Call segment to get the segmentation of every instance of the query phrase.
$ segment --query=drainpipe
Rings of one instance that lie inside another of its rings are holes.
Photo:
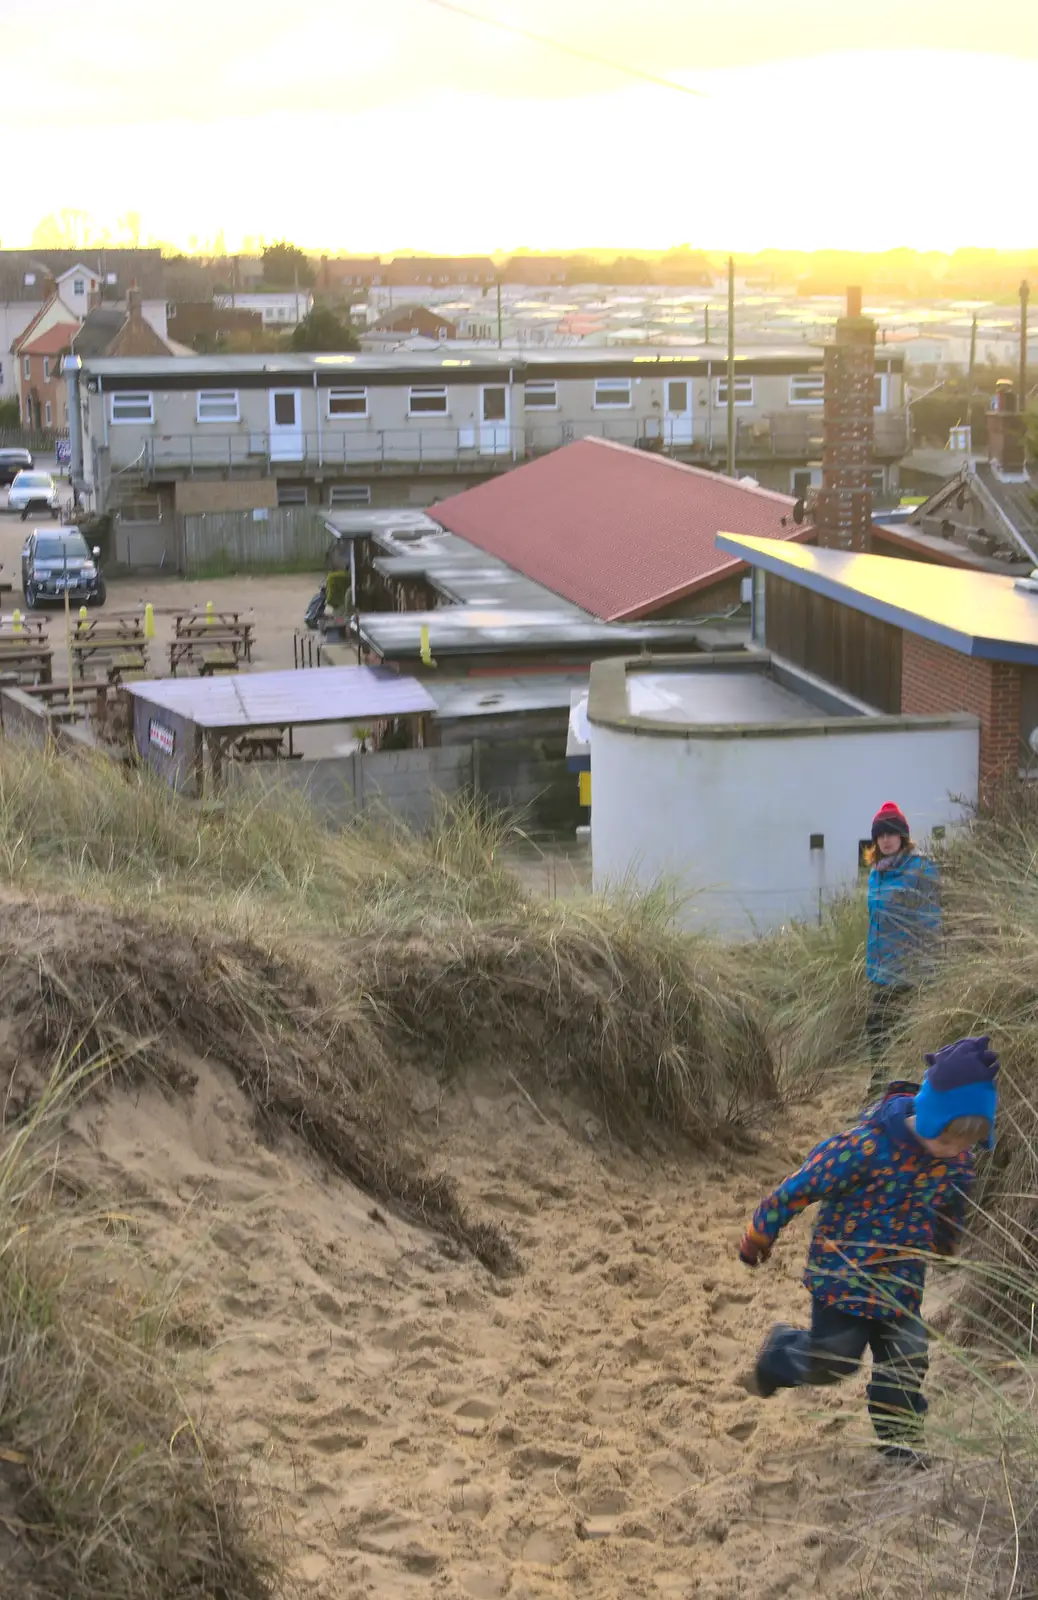
[[[318,374],[315,366],[313,377],[313,385],[314,389],[317,424],[318,466],[320,469],[323,464],[322,424],[318,383]]]
[[[516,436],[517,429],[514,419],[514,369],[510,366],[508,382],[508,410],[509,428],[511,440],[511,451],[513,462],[517,461]]]
[[[82,366],[81,357],[70,355],[64,358],[62,368],[67,384],[67,398],[69,425],[70,457],[70,476],[75,504],[84,486],[84,457],[79,392],[79,376]]]

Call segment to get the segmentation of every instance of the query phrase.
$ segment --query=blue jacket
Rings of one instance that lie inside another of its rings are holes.
[[[868,879],[868,933],[866,957],[866,975],[871,982],[885,986],[917,984],[933,962],[941,929],[940,884],[938,868],[933,861],[913,852],[873,866]]]
[[[823,1141],[808,1157],[803,1166],[761,1202],[751,1222],[750,1235],[761,1243],[773,1244],[782,1228],[809,1205],[820,1201],[820,1210],[810,1246],[804,1282],[813,1297],[848,1314],[887,1320],[918,1314],[922,1300],[927,1256],[951,1254],[960,1235],[975,1168],[970,1153],[950,1160],[932,1158],[904,1123],[914,1108],[914,1095],[896,1094],[870,1109],[856,1128]]]

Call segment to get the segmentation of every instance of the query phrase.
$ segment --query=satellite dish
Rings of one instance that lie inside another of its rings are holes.
[[[1032,729],[1028,739],[1029,746],[1033,754],[1038,755],[1038,726]]]
[[[806,511],[805,500],[799,497],[795,502],[792,515],[795,524],[800,525],[804,522]]]

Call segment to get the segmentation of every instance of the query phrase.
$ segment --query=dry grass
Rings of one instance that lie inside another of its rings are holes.
[[[274,1549],[243,1512],[237,1469],[208,1435],[203,1420],[191,1415],[177,1391],[173,1363],[161,1340],[161,1307],[124,1287],[133,1274],[128,1252],[118,1239],[118,1219],[82,1206],[70,1210],[55,1199],[52,1141],[70,1097],[106,1064],[95,1062],[83,1070],[57,1072],[32,1117],[8,1143],[0,1160],[0,1567],[2,1592],[42,1600],[183,1600],[187,1595],[226,1600],[263,1600],[273,1594]]]

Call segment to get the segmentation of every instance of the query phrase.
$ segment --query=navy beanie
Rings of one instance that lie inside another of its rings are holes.
[[[996,1076],[1000,1066],[997,1054],[989,1048],[989,1036],[963,1038],[926,1057],[928,1068],[922,1087],[914,1098],[915,1130],[925,1139],[936,1139],[951,1122],[959,1118],[973,1116],[985,1118],[991,1125],[986,1147],[992,1148],[997,1100]]]
[[[902,811],[893,801],[886,801],[873,819],[871,830],[872,843],[876,843],[879,834],[885,832],[899,835],[906,842],[910,837],[909,825]]]

